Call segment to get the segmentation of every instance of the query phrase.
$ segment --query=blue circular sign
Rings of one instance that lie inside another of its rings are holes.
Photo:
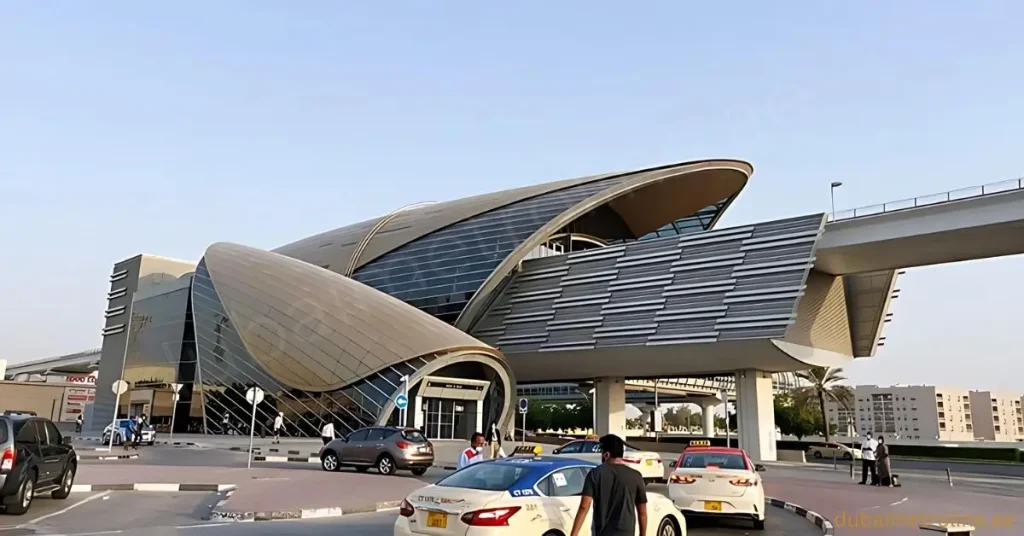
[[[519,401],[519,407],[520,411],[525,413],[527,411],[528,407],[528,399],[522,397]]]
[[[395,407],[399,409],[405,409],[408,405],[408,397],[404,394],[399,394],[395,399]]]

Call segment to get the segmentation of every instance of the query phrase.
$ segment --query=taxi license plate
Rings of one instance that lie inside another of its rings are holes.
[[[649,466],[653,466],[653,460],[649,459],[647,460],[646,461],[646,465]]]
[[[434,528],[447,529],[447,514],[439,512],[428,512],[427,517],[427,527]]]
[[[718,512],[722,511],[722,505],[720,501],[704,501],[704,507],[705,511],[711,511]]]

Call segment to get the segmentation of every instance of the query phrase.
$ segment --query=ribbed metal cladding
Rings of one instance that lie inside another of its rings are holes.
[[[797,304],[814,261],[815,246],[824,226],[824,214],[813,215],[668,238],[660,238],[571,254],[527,261],[472,334],[510,353],[641,345],[649,346],[700,343],[757,338],[782,338],[795,319]]]

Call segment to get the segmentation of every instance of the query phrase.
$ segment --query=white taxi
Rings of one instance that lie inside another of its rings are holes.
[[[670,464],[674,470],[669,477],[669,495],[674,504],[686,515],[703,515],[753,520],[755,530],[764,530],[765,510],[765,495],[762,478],[756,473],[764,470],[763,466],[753,464],[744,451],[736,448],[711,447],[708,442],[692,442],[681,454],[679,460]]]
[[[665,469],[660,455],[654,452],[642,451],[632,447],[627,444],[624,453],[622,460],[626,465],[640,472],[645,482],[649,484],[664,481]],[[583,440],[572,441],[552,451],[552,455],[569,457],[597,463],[602,463],[600,441],[589,437]]]
[[[437,483],[412,493],[401,504],[394,530],[394,536],[430,535],[435,536],[536,536],[570,533],[580,501],[586,475],[596,466],[588,462],[570,458],[548,457],[512,457],[474,464],[452,474]],[[649,493],[647,511],[649,524],[646,536],[686,536],[686,524],[683,516],[665,496]],[[589,533],[591,520],[589,515],[583,527]]]

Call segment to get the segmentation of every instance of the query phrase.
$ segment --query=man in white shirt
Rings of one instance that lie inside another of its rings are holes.
[[[280,444],[280,434],[283,427],[283,412],[279,412],[279,413],[274,419],[273,423],[274,443]]]
[[[328,421],[323,427],[321,431],[321,435],[322,439],[324,445],[326,445],[335,438],[334,424],[330,421]]]
[[[867,484],[868,473],[870,472],[872,485],[877,485],[878,479],[876,469],[876,456],[875,452],[878,445],[877,441],[873,438],[871,432],[868,432],[864,440],[861,444],[862,458],[862,479],[860,482],[861,485]]]
[[[479,433],[474,433],[471,439],[471,444],[470,448],[464,450],[460,456],[456,469],[461,469],[470,465],[484,461],[484,451],[485,439],[483,435]]]

